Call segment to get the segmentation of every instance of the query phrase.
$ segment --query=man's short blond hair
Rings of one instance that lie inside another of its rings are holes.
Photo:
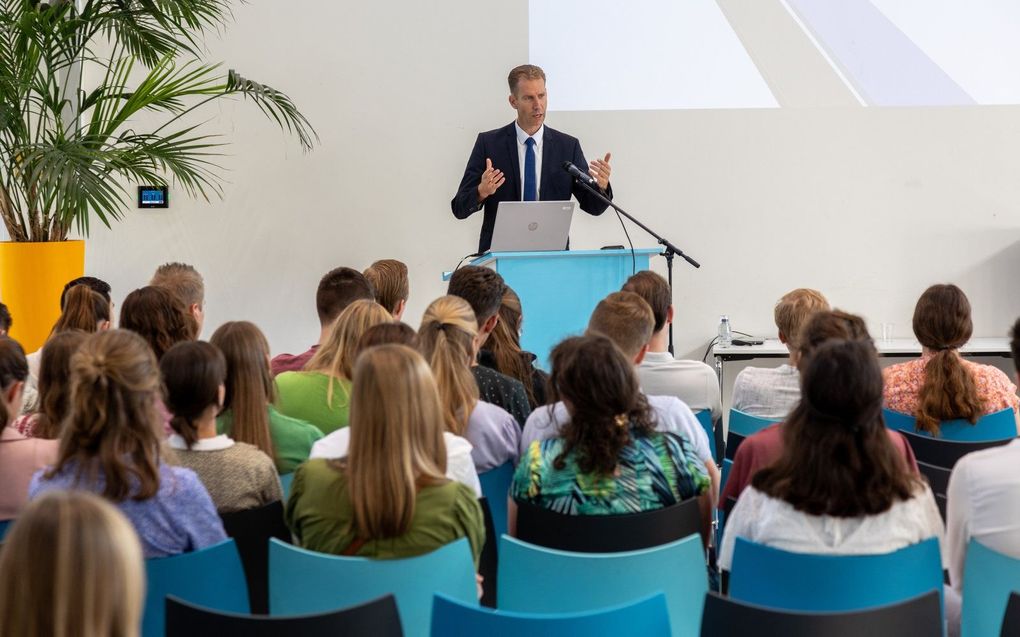
[[[599,333],[609,338],[630,359],[634,359],[645,345],[650,341],[655,323],[652,307],[639,295],[633,292],[621,291],[610,294],[598,304],[591,316],[587,329],[588,333]]]
[[[393,259],[385,259],[374,262],[363,273],[372,285],[375,292],[375,300],[393,314],[401,300],[407,302],[409,295],[409,283],[408,268],[403,262]]]
[[[792,348],[798,347],[800,330],[810,316],[819,311],[827,311],[831,309],[829,303],[822,293],[813,289],[799,288],[785,294],[777,303],[774,312],[774,319],[780,335]]]
[[[193,305],[202,307],[204,303],[204,282],[202,277],[193,266],[184,263],[172,262],[159,266],[150,281],[150,285],[167,289],[189,308]]]
[[[511,70],[508,76],[508,82],[511,93],[516,95],[517,84],[523,79],[532,80],[536,80],[540,79],[545,81],[546,77],[544,72],[539,66],[528,64],[518,66]]]

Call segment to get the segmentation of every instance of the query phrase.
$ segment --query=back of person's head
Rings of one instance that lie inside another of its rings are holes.
[[[105,482],[103,496],[119,502],[131,497],[136,500],[145,500],[155,495],[159,486],[159,441],[158,432],[162,432],[162,421],[156,409],[161,383],[159,370],[153,351],[140,336],[128,330],[118,329],[97,333],[88,337],[71,359],[71,405],[61,436],[57,462],[49,473],[50,478],[65,467],[74,467],[78,481],[96,485],[100,478]]]
[[[806,288],[799,288],[786,293],[777,303],[774,310],[774,318],[779,334],[780,340],[787,344],[792,351],[799,347],[798,339],[802,327],[813,314],[820,311],[827,311],[831,309],[827,299],[817,290]]]
[[[1019,378],[1020,378],[1020,318],[1018,318],[1010,331],[1010,344],[1014,366]]]
[[[305,370],[325,373],[335,378],[351,380],[356,359],[357,345],[362,335],[371,327],[378,324],[393,322],[392,316],[384,307],[372,300],[362,300],[352,302],[337,318],[326,341],[316,352],[306,365]]]
[[[191,265],[177,262],[172,262],[159,266],[150,281],[149,285],[165,288],[178,297],[187,308],[194,306],[201,308],[204,304],[204,280],[200,273]]]
[[[658,333],[664,328],[669,317],[669,310],[672,305],[672,293],[669,284],[665,278],[654,272],[646,270],[632,275],[624,284],[622,291],[632,292],[642,297],[652,310],[654,320],[653,333]]]
[[[20,412],[23,387],[29,373],[28,363],[23,349],[18,342],[6,336],[0,336],[0,425],[5,426],[14,420]]]
[[[418,337],[414,329],[405,323],[398,321],[386,323],[381,323],[368,328],[362,335],[356,347],[355,357],[368,348],[386,344],[399,344],[408,346],[414,349],[418,349]]]
[[[369,348],[359,357],[355,368],[350,411],[350,443],[347,466],[350,493],[358,537],[369,539],[396,537],[406,533],[414,516],[416,496],[419,487],[445,483],[446,449],[443,437],[443,422],[439,395],[429,367],[420,354],[406,346],[393,344]]]
[[[136,333],[143,337],[150,346],[158,360],[170,347],[179,342],[193,340],[196,336],[196,326],[182,301],[167,289],[155,286],[148,286],[134,290],[126,297],[121,308],[119,327]]]
[[[33,430],[33,436],[38,438],[53,439],[59,438],[62,423],[68,412],[70,403],[71,383],[70,374],[72,356],[78,351],[89,336],[86,331],[71,329],[53,335],[45,343],[42,350],[38,382],[39,402],[39,418]]]
[[[493,356],[497,371],[521,381],[525,388],[529,402],[534,407],[537,403],[532,380],[533,367],[520,347],[520,333],[523,321],[522,304],[517,294],[511,288],[507,287],[498,313],[500,318],[486,343],[486,348]]]
[[[420,324],[418,336],[420,351],[430,365],[438,387],[444,408],[444,418],[448,431],[463,436],[466,431],[471,413],[479,399],[479,390],[474,376],[470,368],[475,351],[474,344],[479,330],[471,307],[462,297],[447,295],[433,301],[426,310]]]
[[[973,331],[970,302],[960,288],[949,283],[930,286],[919,298],[913,316],[913,330],[920,344],[934,353],[925,366],[925,379],[920,391],[916,423],[918,429],[934,434],[938,434],[941,421],[961,418],[974,422],[985,413],[985,404],[980,398],[974,378],[964,367],[956,351],[970,339]]]
[[[6,305],[0,302],[0,336],[7,335],[13,324],[13,319]]]
[[[451,276],[448,287],[447,294],[459,297],[467,301],[475,315],[479,329],[492,317],[498,313],[505,290],[507,286],[501,275],[492,269],[476,266],[465,266],[456,270]]]
[[[654,429],[646,400],[640,390],[633,365],[610,339],[600,334],[588,334],[583,336],[568,338],[556,346],[551,353],[552,370],[550,380],[552,403],[563,400],[572,418],[560,433],[565,442],[563,453],[553,463],[558,469],[564,468],[566,455],[572,451],[578,452],[578,465],[583,473],[611,474],[617,465],[619,452],[630,442],[632,431],[644,436]]]
[[[651,307],[641,296],[633,292],[621,291],[610,294],[597,305],[590,318],[587,333],[599,333],[609,338],[630,360],[636,361],[651,339],[655,322]]]
[[[86,285],[77,285],[66,291],[61,313],[53,328],[53,333],[57,333],[67,330],[80,330],[90,333],[98,331],[109,327],[111,316],[111,305],[109,300]]]
[[[871,341],[865,321],[862,317],[839,310],[820,310],[810,315],[798,331],[796,351],[797,366],[800,370],[812,352],[821,344],[831,339]]]
[[[226,365],[226,377],[223,410],[230,410],[232,416],[231,437],[235,440],[256,446],[270,457],[275,457],[269,426],[268,405],[276,401],[276,390],[269,364],[270,350],[267,339],[257,326],[247,321],[226,322],[213,333],[210,342],[224,354]]]
[[[332,324],[349,305],[358,300],[375,300],[375,292],[372,285],[364,275],[356,270],[346,267],[338,267],[325,274],[319,282],[316,294],[316,306],[320,324],[324,327]]]
[[[889,439],[881,413],[883,382],[875,348],[871,341],[831,339],[818,345],[805,360],[801,372],[801,401],[788,418],[783,430],[784,450],[780,459],[771,467],[757,473],[752,482],[755,488],[808,514],[854,517],[885,512],[897,501],[911,498],[918,484],[899,452]]]
[[[44,494],[26,507],[6,537],[0,558],[0,634],[21,637],[138,637],[141,620],[145,583],[143,555],[139,540],[132,525],[118,509],[95,495],[81,491],[56,491]]]
[[[189,450],[198,439],[198,421],[211,406],[219,410],[226,376],[226,363],[223,353],[214,345],[201,341],[180,342],[169,349],[159,363],[166,392],[166,406],[173,415],[170,426],[185,442]]]
[[[65,305],[66,297],[69,291],[76,286],[80,285],[84,285],[103,296],[108,303],[112,302],[111,287],[108,283],[100,279],[93,277],[86,276],[74,279],[67,283],[62,291],[60,299],[60,307],[63,312]]]
[[[374,262],[363,273],[375,290],[375,300],[395,316],[401,311],[409,296],[409,283],[408,268],[403,262],[393,259],[387,259]]]

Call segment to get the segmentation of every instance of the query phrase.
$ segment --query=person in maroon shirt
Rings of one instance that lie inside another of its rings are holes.
[[[370,281],[361,273],[349,267],[338,267],[325,274],[320,281],[316,293],[316,304],[320,325],[320,334],[319,341],[301,354],[279,354],[271,360],[271,370],[274,377],[286,371],[301,371],[314,355],[320,344],[327,339],[337,318],[352,302],[363,299],[375,300],[375,292]]]
[[[784,449],[784,427],[782,423],[777,423],[762,430],[744,440],[737,450],[717,507],[726,511],[730,499],[737,499],[758,471],[772,464],[781,456]],[[837,310],[815,312],[802,328],[798,339],[799,347],[798,368],[803,371],[804,362],[820,344],[829,340],[870,340],[864,320],[858,316]],[[915,456],[906,438],[897,431],[887,429],[890,440],[901,453],[906,462],[916,474],[918,470]]]

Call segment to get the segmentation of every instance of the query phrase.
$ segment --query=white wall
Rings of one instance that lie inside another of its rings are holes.
[[[407,321],[416,325],[426,304],[445,290],[438,276],[475,248],[481,217],[456,222],[448,208],[476,133],[508,123],[514,114],[506,103],[505,73],[527,59],[527,3],[466,1],[345,3],[254,1],[235,7],[236,23],[209,43],[209,57],[289,93],[319,130],[322,144],[307,156],[249,104],[230,101],[208,112],[233,145],[223,163],[229,169],[223,201],[192,201],[172,190],[169,211],[134,211],[111,231],[96,230],[88,243],[88,272],[111,280],[118,298],[146,282],[155,266],[170,259],[194,263],[207,281],[207,338],[222,321],[245,318],[265,329],[275,351],[301,351],[318,336],[313,294],[319,276],[335,265],[365,266],[377,258],[398,257],[409,264],[413,281]],[[704,264],[699,271],[677,261],[678,353],[700,357],[721,313],[728,313],[737,330],[772,335],[772,304],[786,290],[805,285],[822,289],[837,306],[864,314],[872,324],[895,323],[895,336],[907,336],[914,300],[930,282],[957,281],[972,298],[976,336],[1002,336],[1020,310],[1013,277],[1020,269],[1020,153],[1020,107],[881,109],[859,107],[556,113],[557,77],[549,77],[550,125],[579,136],[589,157],[612,150],[616,200]],[[625,242],[615,218],[577,216],[571,245],[583,249]],[[598,41],[577,55],[579,64],[598,64]],[[653,245],[634,227],[631,232],[638,246]]]

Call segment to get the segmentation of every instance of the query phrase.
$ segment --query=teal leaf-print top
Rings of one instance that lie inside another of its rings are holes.
[[[564,439],[556,438],[532,442],[520,460],[512,483],[511,494],[515,500],[528,502],[560,513],[576,515],[604,515],[633,513],[666,507],[702,493],[709,487],[710,481],[703,463],[697,456],[688,440],[679,434],[656,432],[643,436],[632,431],[631,443],[620,451],[617,468],[612,475],[582,474],[577,465],[578,450],[574,450],[566,456],[564,469],[554,468],[554,462],[564,449]]]

